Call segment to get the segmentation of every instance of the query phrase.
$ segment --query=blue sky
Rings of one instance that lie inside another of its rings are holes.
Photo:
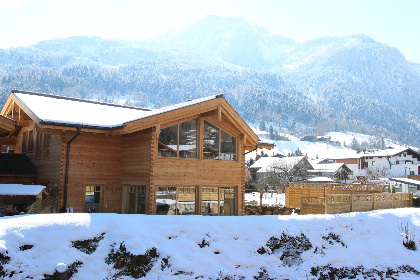
[[[300,41],[326,36],[335,36],[357,34],[364,34],[378,41],[400,50],[409,60],[420,63],[420,1],[416,0],[260,0],[63,0],[0,0],[0,47],[5,48],[31,44],[49,39],[83,35],[104,37],[105,38],[139,40],[160,34],[170,29],[186,25],[206,15],[217,15],[227,17],[241,17],[254,24],[262,26],[275,33]]]

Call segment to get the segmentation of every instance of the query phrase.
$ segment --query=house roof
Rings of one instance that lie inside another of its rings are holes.
[[[344,164],[345,163],[328,163],[324,164],[312,164],[314,170],[310,170],[307,172],[320,172],[320,171],[324,172],[333,173],[337,172]]]
[[[33,164],[25,154],[2,153],[0,153],[0,174],[32,175],[36,173],[36,168]]]
[[[0,114],[7,117],[15,115],[14,119],[19,120],[15,130],[8,129],[13,134],[20,128],[25,121],[31,120],[42,129],[62,129],[75,130],[80,127],[83,131],[108,132],[115,134],[129,133],[153,127],[158,127],[166,123],[180,120],[200,114],[211,112],[217,114],[220,122],[222,116],[228,119],[232,124],[244,137],[245,150],[250,150],[255,148],[258,142],[258,137],[226,100],[222,94],[205,97],[157,109],[148,109],[136,107],[119,105],[41,93],[13,90],[6,101]],[[6,128],[0,122],[0,128]],[[16,111],[17,106],[20,110]]]
[[[11,184],[0,184],[0,195],[13,195],[11,196],[25,195],[36,196],[40,194],[45,188],[45,186],[39,185],[31,185]]]
[[[420,186],[420,181],[418,180],[411,179],[405,178],[391,178],[388,180],[400,183],[408,184],[411,185]]]
[[[394,156],[410,150],[413,152],[414,152],[413,150],[403,147],[400,147],[396,148],[391,148],[383,150],[376,151],[371,153],[367,153],[362,156],[367,157],[378,157],[383,156],[381,157],[390,156]]]
[[[334,180],[330,178],[326,177],[313,177],[315,178],[311,178],[306,181],[310,182],[334,182]]]
[[[257,160],[254,164],[249,167],[252,168],[261,168],[256,172],[259,173],[269,172],[271,168],[275,165],[282,167],[286,167],[290,169],[291,169],[304,158],[304,156],[301,156],[297,157],[285,157],[281,158],[277,157],[262,157]]]
[[[119,105],[94,101],[60,96],[40,93],[16,91],[11,92],[29,109],[40,124],[76,125],[80,125],[85,127],[104,128],[102,129],[120,127],[126,123],[163,113],[193,105],[224,96],[222,95],[215,95],[157,109],[148,109],[136,107]]]

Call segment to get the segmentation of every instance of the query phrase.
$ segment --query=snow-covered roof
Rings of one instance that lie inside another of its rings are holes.
[[[310,179],[306,180],[309,182],[334,182],[334,180],[330,178],[326,177],[315,177]]]
[[[320,172],[318,171],[334,173],[338,171],[344,164],[342,163],[329,163],[325,164],[312,164],[314,170],[308,170],[308,172]]]
[[[277,157],[262,157],[256,161],[253,165],[250,166],[250,168],[261,168],[256,172],[258,173],[269,172],[272,166],[277,165],[277,166],[286,167],[290,169],[292,168],[299,162],[304,158],[304,156],[301,156],[297,157],[285,157],[281,158]]]
[[[45,190],[45,186],[39,185],[30,185],[10,184],[0,184],[0,195],[27,195],[36,196],[41,193],[44,188]]]
[[[399,154],[408,150],[408,148],[403,147],[399,147],[397,148],[391,148],[383,150],[376,151],[371,153],[366,153],[362,156],[367,157],[378,157],[383,156],[381,157],[388,156],[393,156]]]
[[[392,181],[413,185],[420,186],[420,181],[418,180],[411,179],[405,178],[391,178],[388,180]]]
[[[33,93],[13,91],[13,94],[37,117],[44,123],[50,123],[80,125],[101,128],[110,128],[122,126],[126,123],[182,108],[211,100],[223,96],[221,95],[215,95],[185,102],[157,109],[147,109],[136,107],[125,106],[99,102],[39,93]]]

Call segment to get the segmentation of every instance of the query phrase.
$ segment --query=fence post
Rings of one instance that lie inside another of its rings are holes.
[[[373,210],[376,210],[376,202],[375,204],[376,200],[376,197],[374,193],[373,192],[372,196]]]
[[[328,214],[328,199],[326,194],[324,197],[325,210],[325,214]]]
[[[303,196],[301,196],[300,199],[300,213],[303,214],[304,214],[303,200]]]
[[[350,212],[353,212],[353,194],[350,194]]]
[[[413,193],[410,193],[410,207],[413,207]]]

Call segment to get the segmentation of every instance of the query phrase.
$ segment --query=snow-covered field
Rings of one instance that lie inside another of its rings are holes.
[[[217,217],[187,216],[160,216],[105,214],[42,214],[0,218],[0,279],[50,279],[59,263],[66,263],[72,272],[72,279],[133,279],[144,275],[146,279],[343,279],[355,276],[359,279],[420,279],[420,252],[407,249],[403,244],[403,233],[412,237],[419,249],[420,223],[420,208],[407,208],[360,213],[353,213],[337,215]],[[62,264],[59,269],[66,267]]]
[[[343,146],[345,142],[348,146],[354,138],[360,143],[371,141],[372,136],[357,133],[347,132],[330,132],[324,135],[331,138],[329,143],[325,142],[316,142],[300,141],[298,138],[291,135],[287,135],[291,141],[276,141],[268,140],[268,132],[253,128],[254,132],[263,140],[273,142],[276,146],[273,150],[259,149],[258,152],[263,151],[270,156],[279,153],[285,156],[296,151],[298,148],[302,151],[303,155],[307,155],[309,159],[314,159],[318,158],[320,159],[342,157],[352,157],[358,154],[357,152],[349,148]],[[392,146],[396,148],[400,146],[386,139],[385,142],[387,146]],[[254,153],[250,153],[246,155],[246,159],[254,158],[255,160],[256,154]],[[333,142],[341,143],[341,145],[334,143]]]

